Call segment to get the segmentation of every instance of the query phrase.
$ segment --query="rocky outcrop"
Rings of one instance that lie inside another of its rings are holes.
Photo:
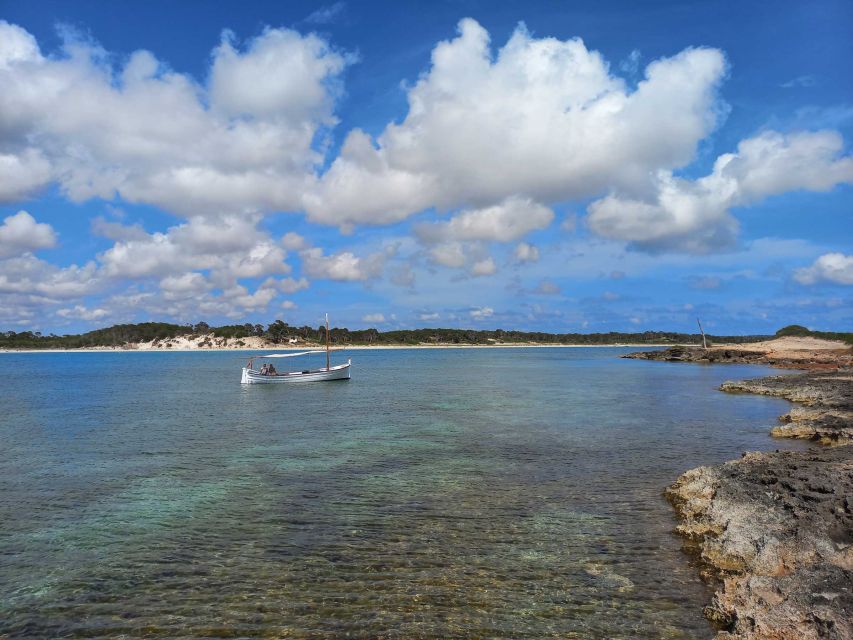
[[[807,452],[755,453],[717,467],[701,467],[685,473],[666,492],[683,521],[677,528],[700,558],[705,576],[719,583],[713,602],[705,610],[706,616],[721,628],[717,639],[853,639],[853,445]]]
[[[733,393],[750,393],[780,397],[799,404],[779,419],[783,424],[772,429],[771,434],[775,437],[787,437],[813,440],[822,444],[836,445],[853,443],[853,371],[841,370],[834,372],[812,372],[799,374],[775,376],[751,380],[723,383],[721,390]]]
[[[677,531],[684,536],[686,549],[698,555],[703,576],[717,586],[713,602],[704,610],[707,617],[720,628],[717,639],[770,640],[830,639],[853,640],[853,443],[853,354],[846,344],[787,338],[735,349],[717,345],[711,348],[682,347],[632,354],[624,357],[673,362],[762,364],[808,371],[723,384],[721,390],[731,393],[752,393],[781,397],[796,404],[771,433],[777,437],[801,438],[833,446],[802,452],[749,453],[740,460],[713,467],[702,467],[686,472],[665,492],[681,518]]]
[[[622,356],[624,358],[672,362],[757,364],[761,364],[784,368],[820,370],[833,370],[841,366],[849,366],[851,362],[850,350],[828,350],[778,353],[742,348],[714,347],[706,349],[700,347],[678,346],[660,350],[630,353]]]
[[[661,350],[628,353],[621,357],[629,359],[640,359],[673,362],[695,362],[710,363],[729,362],[752,363],[760,362],[764,353],[742,349],[705,349],[700,347],[676,346]]]

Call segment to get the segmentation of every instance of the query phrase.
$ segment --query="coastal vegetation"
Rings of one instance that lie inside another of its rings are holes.
[[[292,326],[280,319],[266,325],[248,323],[213,327],[204,322],[186,325],[154,322],[115,325],[80,334],[46,335],[32,331],[16,332],[12,331],[0,332],[0,349],[64,349],[106,347],[119,347],[135,343],[159,341],[185,336],[195,337],[204,336],[238,340],[250,337],[258,337],[275,344],[287,343],[294,338],[301,342],[320,343],[325,340],[325,327]],[[630,344],[701,344],[701,335],[695,334],[662,331],[589,333],[561,333],[529,332],[503,329],[483,330],[448,328],[429,328],[402,330],[380,331],[374,328],[352,329],[335,327],[330,330],[330,341],[336,345],[372,345],[377,346],[447,344],[473,345],[534,343],[539,344],[583,345]],[[810,332],[803,327],[793,325],[780,330],[776,335],[810,335],[853,342],[853,334]],[[767,339],[772,336],[755,335],[743,336],[709,336],[711,342],[746,343]],[[803,331],[807,333],[781,333],[788,331]]]
[[[789,325],[776,332],[775,337],[812,337],[827,340],[836,340],[845,342],[849,344],[853,344],[853,332],[836,332],[814,331],[808,329],[800,325]]]

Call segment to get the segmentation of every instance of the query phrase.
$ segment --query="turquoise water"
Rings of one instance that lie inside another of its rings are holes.
[[[661,490],[687,468],[736,458],[745,450],[797,446],[771,441],[766,430],[789,405],[778,399],[723,394],[715,390],[723,380],[763,375],[763,367],[682,365],[617,359],[627,348],[354,351],[351,382],[240,386],[243,357],[232,352],[0,354],[0,637],[548,638],[709,638],[713,635],[700,610],[710,597],[671,531],[676,523]]]

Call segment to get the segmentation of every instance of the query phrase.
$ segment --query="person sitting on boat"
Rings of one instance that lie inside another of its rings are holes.
[[[268,369],[267,371],[268,375],[277,375],[277,372],[274,366],[275,365],[270,364],[268,365]]]
[[[269,373],[269,368],[270,364],[264,363],[261,368],[260,370],[260,374],[263,375],[268,375]]]

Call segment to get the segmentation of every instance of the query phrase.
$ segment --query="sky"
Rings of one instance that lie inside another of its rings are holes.
[[[853,330],[853,73],[853,3],[844,1],[790,2],[479,2],[475,1],[387,2],[64,2],[0,0],[0,330],[74,333],[119,323],[150,321],[221,324],[285,322],[317,326],[328,311],[334,325],[361,328],[471,327],[573,332],[669,330],[693,332],[697,316],[711,334],[767,334],[794,322],[818,330]]]

